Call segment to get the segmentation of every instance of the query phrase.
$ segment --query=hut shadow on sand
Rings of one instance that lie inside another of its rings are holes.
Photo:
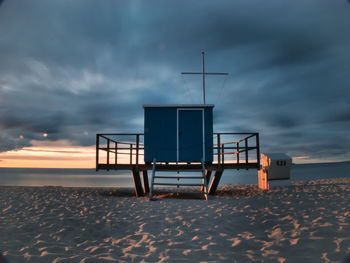
[[[177,192],[175,188],[170,190],[166,189],[157,189],[157,191],[153,193],[153,197],[156,199],[188,199],[201,200],[205,199],[202,192],[198,191],[187,192],[185,191]],[[98,191],[98,195],[106,197],[137,197],[133,188],[117,188],[115,189],[111,189]],[[145,196],[143,197],[148,197],[148,192]]]
[[[227,185],[223,185],[217,189],[215,196],[220,197],[248,197],[253,196],[260,195],[265,192],[254,185],[238,186]],[[195,189],[189,189],[189,191],[179,191],[175,188],[165,189],[160,188],[152,194],[155,199],[186,199],[201,200],[205,199],[202,192]],[[117,188],[115,189],[111,189],[98,191],[98,195],[106,197],[137,197],[133,188]],[[147,194],[143,197],[148,197],[148,192]]]

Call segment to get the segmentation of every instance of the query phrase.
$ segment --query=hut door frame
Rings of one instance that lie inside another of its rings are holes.
[[[202,111],[202,138],[203,142],[202,157],[202,161],[205,162],[205,155],[206,157],[205,148],[205,120],[204,109],[202,108],[177,108],[177,162],[179,162],[180,153],[179,142],[180,141],[179,136],[179,112],[182,111]]]

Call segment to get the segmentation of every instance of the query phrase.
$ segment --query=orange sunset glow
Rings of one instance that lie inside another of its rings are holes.
[[[14,150],[0,153],[0,167],[25,168],[95,168],[96,158],[96,146],[74,146],[68,140],[48,141],[41,141],[31,140],[32,146],[23,148],[19,150]],[[118,157],[118,162],[129,163],[129,151],[120,151]],[[104,164],[106,161],[106,154],[100,154],[99,158]],[[114,163],[115,154],[110,154],[110,163]]]
[[[19,150],[14,150],[6,152],[0,153],[0,167],[13,167],[48,168],[94,168],[95,160],[95,147],[93,146],[86,147],[80,146],[72,146],[67,140],[59,140],[61,141],[47,142],[32,141],[33,145],[32,147],[25,147]]]

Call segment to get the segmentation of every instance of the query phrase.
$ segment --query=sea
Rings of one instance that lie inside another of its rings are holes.
[[[75,187],[133,187],[133,179],[130,171],[97,171],[94,169],[65,169],[43,168],[0,168],[0,185],[15,186],[52,186]],[[350,177],[350,161],[348,162],[328,163],[306,164],[294,164],[291,168],[291,180],[295,181],[333,178]],[[223,175],[220,184],[258,184],[258,171],[254,169],[248,170],[226,170]],[[170,172],[158,172],[157,174],[165,174]]]

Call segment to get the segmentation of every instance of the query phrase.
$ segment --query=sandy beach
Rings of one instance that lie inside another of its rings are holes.
[[[162,199],[150,202],[146,197],[135,198],[131,189],[40,187],[2,186],[0,193],[0,250],[9,262],[178,262],[343,262],[350,251],[350,178],[341,178],[299,182],[293,183],[292,187],[275,189],[268,192],[261,191],[254,185],[237,186],[225,185],[219,188],[218,195],[207,201],[195,197],[158,194]]]

